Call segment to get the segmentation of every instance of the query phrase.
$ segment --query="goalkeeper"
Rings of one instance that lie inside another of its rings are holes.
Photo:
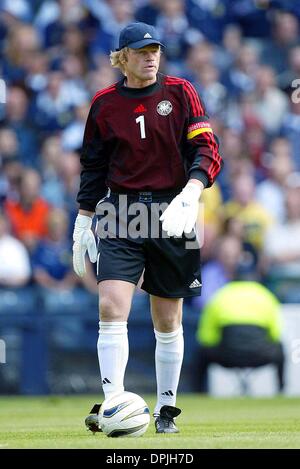
[[[124,76],[120,81],[98,92],[93,99],[87,120],[81,156],[82,167],[80,188],[77,199],[80,208],[74,227],[73,263],[75,272],[80,276],[85,275],[85,255],[87,251],[92,262],[97,262],[97,275],[100,303],[98,354],[104,398],[124,390],[123,384],[128,355],[127,322],[135,287],[144,272],[142,288],[150,294],[152,317],[156,342],[155,358],[157,385],[157,401],[154,412],[157,433],[178,433],[174,418],[181,412],[175,405],[184,349],[182,322],[182,310],[183,298],[201,294],[200,252],[194,231],[202,190],[212,185],[222,166],[217,143],[203,105],[193,85],[185,79],[164,75],[158,72],[162,45],[154,27],[141,23],[131,23],[120,32],[119,48],[110,55],[112,66],[120,69]],[[133,204],[137,204],[143,214],[140,224],[142,235],[138,236],[131,232]],[[102,208],[106,204],[114,229],[104,236],[101,223],[105,217]],[[97,405],[85,422],[90,430],[97,430]],[[98,215],[98,249],[91,228],[95,210]],[[161,214],[158,207],[167,207]]]

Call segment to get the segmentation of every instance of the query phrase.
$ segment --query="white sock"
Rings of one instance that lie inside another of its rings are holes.
[[[127,326],[127,322],[107,322],[99,321],[99,336],[97,344],[98,355],[101,377],[102,386],[105,398],[111,397],[114,394],[124,391],[124,376],[129,354]]]
[[[183,329],[181,325],[178,330],[168,333],[164,333],[154,330],[156,339],[155,363],[156,367],[157,393],[157,401],[154,412],[154,415],[158,415],[161,407],[165,405],[175,406],[176,402],[176,397],[184,351]]]

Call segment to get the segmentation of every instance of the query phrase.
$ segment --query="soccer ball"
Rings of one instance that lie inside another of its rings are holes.
[[[137,437],[143,435],[147,430],[150,420],[150,412],[148,406],[142,397],[134,393],[124,391],[107,399],[102,403],[99,415],[99,424],[103,433],[110,437]]]

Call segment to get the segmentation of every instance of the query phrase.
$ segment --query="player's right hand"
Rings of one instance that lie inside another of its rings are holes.
[[[86,272],[85,261],[85,255],[87,251],[91,262],[96,262],[97,258],[97,250],[95,238],[93,233],[91,229],[92,223],[92,218],[86,215],[78,214],[75,223],[73,235],[73,267],[75,272],[79,277],[83,277]]]

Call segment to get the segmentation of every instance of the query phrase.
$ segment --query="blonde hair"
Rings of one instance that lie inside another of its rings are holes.
[[[110,56],[109,55],[111,65],[115,68],[119,68],[123,74],[124,75],[126,75],[125,65],[127,61],[128,51],[129,53],[129,49],[128,47],[124,47],[119,51],[111,51]],[[162,54],[162,51],[160,46],[159,45],[160,54]]]
[[[119,68],[124,75],[125,75],[125,64],[127,60],[127,56],[129,48],[125,47],[119,51],[112,51],[109,56],[111,65],[115,68]]]

